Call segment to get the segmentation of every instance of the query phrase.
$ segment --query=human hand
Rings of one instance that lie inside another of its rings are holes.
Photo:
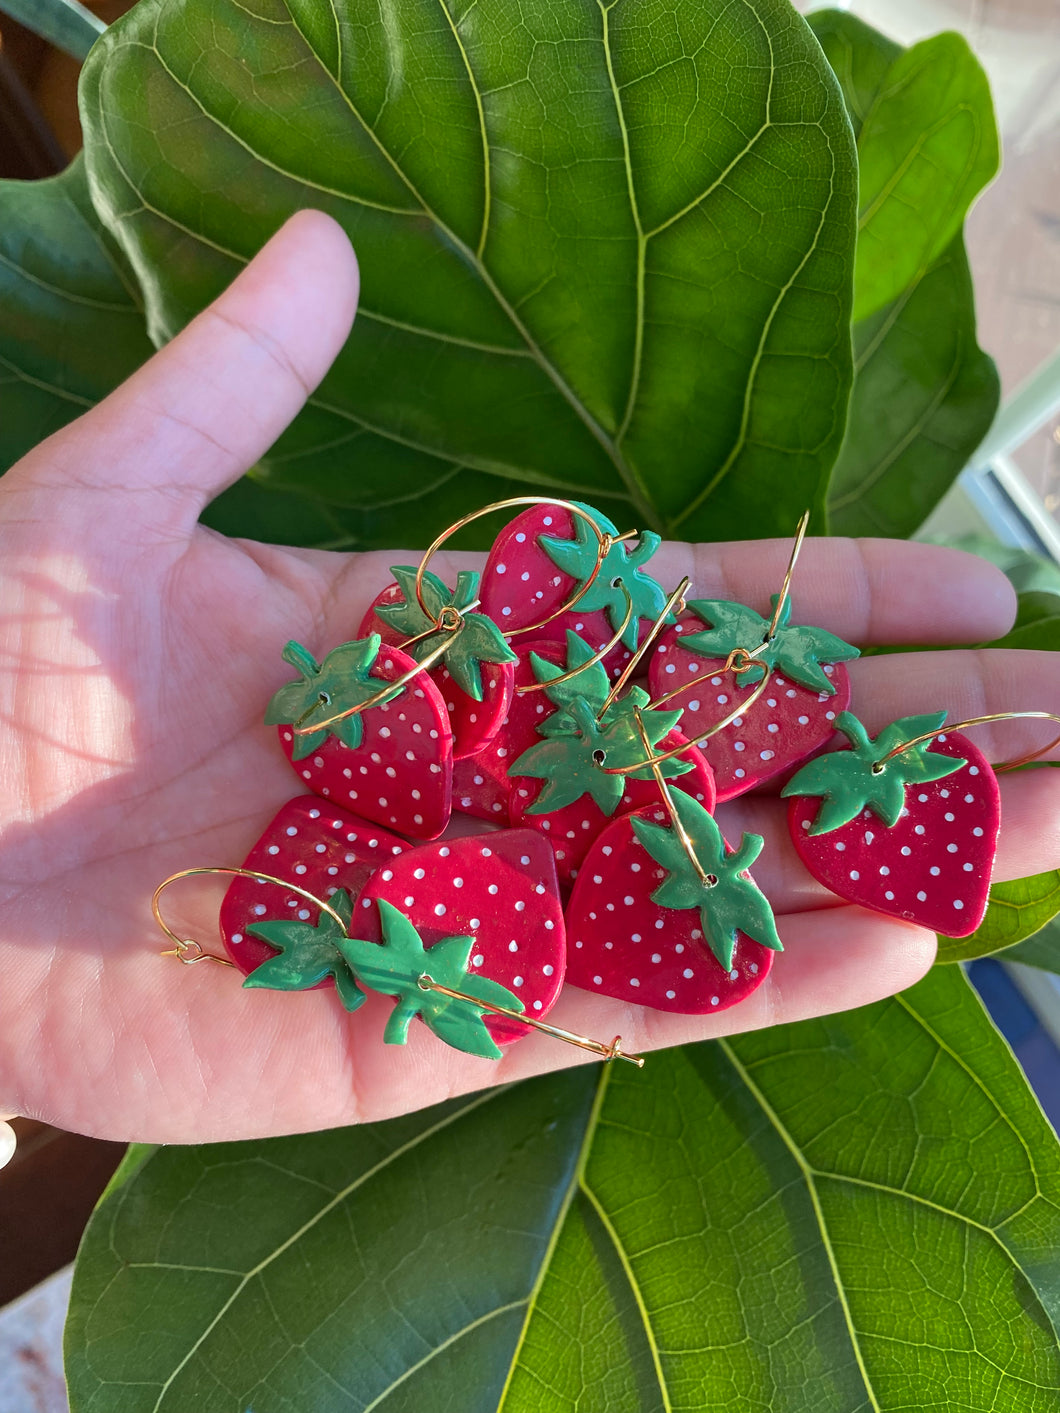
[[[108,1138],[193,1142],[284,1133],[394,1115],[467,1091],[580,1061],[578,1052],[538,1035],[519,1042],[497,1063],[464,1056],[415,1026],[405,1050],[381,1044],[389,1001],[376,995],[351,1019],[328,989],[296,994],[241,990],[236,972],[163,960],[148,901],[156,884],[173,871],[200,864],[238,864],[282,802],[301,792],[261,712],[287,673],[279,651],[293,637],[319,655],[355,634],[365,608],[407,553],[343,555],[228,540],[197,524],[200,509],[267,449],[322,376],[347,335],[357,300],[357,266],[341,230],[318,212],[291,220],[223,296],[111,397],[33,451],[0,482],[0,1106]],[[729,838],[748,828],[767,839],[755,876],[774,904],[784,948],[766,982],[746,1002],[716,1017],[664,1015],[568,988],[551,1016],[557,1024],[643,1050],[863,1005],[914,983],[933,961],[933,934],[842,903],[805,874],[787,837],[785,808],[775,796],[753,795],[721,807],[718,818]],[[887,541],[809,540],[799,564],[799,616],[858,644],[983,642],[1007,630],[1015,603],[1008,582],[991,565],[951,550]],[[855,708],[874,732],[896,716],[946,707],[954,718],[1050,705],[1060,690],[1060,655],[964,651],[864,658],[850,665]],[[730,597],[762,610],[783,575],[790,541],[663,547],[652,567],[667,586],[689,572],[696,597]],[[1060,772],[1036,771],[1002,777],[1004,824],[995,876],[1007,879],[1060,866]],[[211,945],[223,882],[187,883],[167,906],[183,933]],[[1041,744],[1030,723],[984,728],[975,739],[994,760]],[[433,567],[443,576],[482,557],[443,554]]]

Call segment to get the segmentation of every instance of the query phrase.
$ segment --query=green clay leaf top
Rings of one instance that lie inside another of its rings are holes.
[[[612,545],[588,591],[577,601],[578,612],[606,611],[613,630],[618,632],[629,609],[624,588],[633,602],[633,612],[621,641],[631,650],[637,647],[640,619],[654,622],[662,612],[668,597],[658,582],[644,571],[643,566],[653,557],[662,539],[654,532],[644,530],[632,550],[623,543]],[[538,536],[538,543],[557,567],[581,584],[589,579],[596,567],[599,553],[599,540],[585,520],[577,516],[575,522],[576,539],[570,540],[544,535]],[[616,533],[616,526],[592,507],[582,506],[606,533]]]
[[[905,807],[906,785],[919,785],[949,776],[966,764],[965,760],[930,751],[931,741],[923,741],[894,757],[876,772],[872,769],[891,750],[903,742],[938,729],[945,723],[946,711],[898,718],[871,740],[861,722],[850,712],[840,712],[834,725],[849,738],[852,749],[831,752],[808,763],[783,787],[782,796],[820,796],[824,800],[809,832],[813,836],[829,832],[855,819],[865,808],[870,810],[888,827],[894,827]]]
[[[479,581],[478,572],[460,571],[455,590],[449,590],[437,576],[430,572],[424,574],[422,584],[424,603],[436,619],[445,607],[454,607],[463,614],[463,627],[448,636],[452,639],[442,660],[458,686],[476,701],[482,701],[481,663],[515,663],[517,659],[494,620],[480,613],[464,611],[475,599]],[[417,568],[408,566],[391,566],[391,572],[403,595],[403,601],[378,605],[375,611],[382,620],[409,639],[430,633],[405,649],[419,662],[438,646],[438,638],[432,618],[420,607],[415,588]]]
[[[546,814],[563,808],[587,794],[607,816],[613,814],[624,794],[628,776],[608,773],[604,767],[624,767],[645,759],[644,747],[636,723],[634,708],[647,706],[647,693],[636,687],[628,695],[619,699],[597,720],[598,707],[581,697],[573,697],[562,711],[555,713],[540,729],[547,738],[523,752],[510,768],[510,774],[543,779],[547,783],[527,813]],[[662,740],[674,729],[682,713],[642,710],[642,721],[653,755]],[[691,762],[676,757],[659,766],[665,778],[681,775],[694,768]],[[636,779],[653,779],[650,766],[632,773]]]
[[[493,1041],[483,1021],[483,1012],[499,1005],[521,1013],[525,1005],[502,985],[467,969],[474,938],[457,936],[445,938],[425,949],[415,925],[397,908],[381,898],[378,902],[383,933],[382,944],[351,938],[340,939],[340,950],[361,985],[398,999],[384,1030],[384,1041],[391,1044],[406,1044],[409,1023],[417,1016],[446,1044],[470,1054],[493,1059],[501,1058],[501,1051]],[[441,984],[477,997],[481,1006],[419,987],[419,977],[426,974]]]
[[[636,836],[656,862],[666,869],[668,876],[651,895],[653,903],[673,909],[699,908],[704,938],[720,965],[730,970],[738,931],[772,950],[783,951],[769,902],[754,882],[744,875],[762,850],[762,836],[744,834],[736,851],[729,853],[717,823],[702,805],[684,792],[672,792],[674,806],[709,882],[704,884],[675,829],[635,817],[630,820]]]
[[[859,650],[828,631],[809,625],[790,626],[791,601],[790,596],[785,602],[772,643],[755,659],[782,673],[792,681],[821,693],[835,695],[836,688],[820,665],[847,661],[860,656]],[[748,607],[725,600],[690,600],[687,606],[711,627],[704,631],[682,636],[681,641],[685,648],[712,658],[722,658],[738,647],[751,651],[766,640],[770,622]],[[756,667],[740,675],[744,682],[756,682],[762,673]],[[775,595],[770,599],[774,610],[779,596]]]
[[[358,987],[340,949],[352,912],[352,904],[347,891],[340,889],[327,901],[343,921],[343,928],[331,914],[322,909],[316,925],[290,919],[265,921],[248,925],[246,931],[262,939],[277,950],[277,955],[266,960],[245,978],[243,987],[283,990],[302,990],[312,988],[330,976],[334,979],[337,992],[346,1010],[352,1013],[364,1003],[365,995]]]
[[[319,665],[306,648],[294,641],[288,642],[283,651],[282,658],[300,671],[301,677],[284,685],[271,697],[264,718],[266,724],[311,724],[314,713],[325,718],[368,700],[381,690],[381,680],[368,676],[378,657],[381,641],[377,633],[366,638],[339,645]],[[363,737],[362,717],[358,714],[346,717],[327,728],[294,737],[293,760],[300,760],[321,747],[330,731],[352,749],[358,747]]]

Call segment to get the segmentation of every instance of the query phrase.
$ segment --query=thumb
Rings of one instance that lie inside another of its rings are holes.
[[[322,212],[306,210],[290,218],[221,295],[168,344],[96,407],[46,440],[9,473],[52,487],[99,491],[160,491],[170,515],[193,524],[204,505],[234,481],[272,445],[324,376],[349,333],[357,306],[359,279],[356,257],[342,228]]]

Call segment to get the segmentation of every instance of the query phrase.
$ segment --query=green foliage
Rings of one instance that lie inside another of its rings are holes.
[[[37,183],[0,181],[0,470],[4,469],[53,432],[81,414],[129,374],[154,351],[145,331],[141,297],[126,263],[92,208],[80,157],[61,176]]]
[[[94,42],[106,29],[105,23],[77,0],[0,0],[0,10],[77,59],[83,60]]]
[[[821,10],[808,18],[840,80],[857,139],[861,176],[861,204],[855,285],[855,376],[846,432],[828,493],[832,531],[852,535],[912,535],[968,460],[992,421],[1001,392],[996,367],[976,343],[973,292],[960,227],[971,199],[997,168],[997,135],[989,89],[981,69],[959,35],[942,35],[904,51],[848,13]]]
[[[1036,933],[1006,950],[1001,960],[1017,962],[1060,974],[1060,918],[1055,917]]]
[[[1032,877],[991,885],[988,909],[980,926],[972,935],[960,939],[938,936],[938,961],[946,963],[969,960],[1013,947],[1038,933],[1060,910],[1060,871],[1049,871]],[[1023,960],[1013,954],[1012,960]]]
[[[340,219],[356,245],[362,272],[362,307],[351,339],[309,407],[261,466],[264,478],[360,512],[361,544],[426,543],[450,518],[517,489],[551,488],[589,499],[625,520],[685,536],[787,533],[807,504],[819,509],[842,432],[850,379],[849,310],[856,194],[851,135],[835,79],[788,0],[761,0],[754,8],[664,0],[600,7],[530,0],[514,26],[505,0],[456,9],[397,0],[369,25],[351,0],[260,0],[252,7],[208,0],[143,0],[93,49],[81,83],[88,160],[98,206],[143,275],[152,327],[168,337],[212,297],[291,210],[314,203]]]
[[[858,1011],[652,1055],[644,1071],[582,1067],[379,1124],[255,1143],[159,1149],[104,1199],[87,1232],[76,1271],[67,1340],[72,1411],[217,1413],[428,1409],[480,1413],[694,1413],[729,1406],[783,1413],[860,1413],[947,1405],[1040,1413],[1060,1394],[1056,1250],[1060,1242],[1060,1151],[1018,1068],[957,968],[941,968],[908,993]]]
[[[987,77],[962,36],[947,32],[922,41],[894,57],[862,120],[858,137],[859,179],[859,216],[853,319],[861,322],[897,299],[951,245],[975,196],[996,174],[1001,156]]]

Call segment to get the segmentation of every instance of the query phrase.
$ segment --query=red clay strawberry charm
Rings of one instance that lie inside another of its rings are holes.
[[[427,673],[419,674],[391,699],[321,730],[297,735],[295,726],[311,726],[314,716],[327,718],[370,698],[386,684],[415,671],[416,663],[398,648],[382,648],[377,634],[336,649],[319,665],[300,644],[288,644],[283,657],[298,666],[303,677],[282,687],[269,702],[265,722],[280,723],[281,746],[310,789],[359,815],[412,838],[433,839],[445,829],[450,816],[452,777],[452,736],[445,704]]]
[[[796,849],[809,872],[839,897],[954,937],[965,937],[976,930],[985,912],[1000,818],[999,793],[995,774],[983,755],[966,736],[951,731],[917,743],[914,738],[939,731],[946,712],[901,718],[871,740],[858,718],[844,711],[835,722],[852,746],[820,757],[799,770],[781,793],[792,798],[789,821]],[[889,752],[905,742],[908,747],[885,761]]]
[[[518,996],[528,1014],[544,1018],[559,993],[565,971],[565,937],[553,855],[546,841],[529,830],[508,830],[418,847],[380,869],[367,883],[354,910],[353,935],[372,943],[382,938],[382,920],[375,902],[385,899],[412,923],[429,952],[433,942],[455,936],[476,938],[470,953],[470,971],[493,980]],[[487,1029],[498,1044],[507,1044],[530,1032],[528,1027],[503,1017],[486,1018]]]
[[[415,592],[416,568],[396,565],[390,569],[396,580],[376,598],[360,626],[359,637],[378,631],[385,645],[404,647],[418,662],[438,648],[444,631],[432,631],[448,610],[460,627],[448,633],[449,645],[439,665],[430,671],[449,713],[454,739],[454,761],[477,754],[495,736],[510,704],[516,657],[493,620],[468,608],[475,600],[480,575],[467,570],[458,574],[456,589],[451,592],[437,576],[427,571],[422,580],[423,599],[432,617],[421,608]]]
[[[760,985],[770,969],[773,952],[782,949],[769,903],[746,872],[762,848],[761,836],[744,835],[736,852],[730,852],[712,816],[692,798],[673,791],[674,808],[692,843],[703,878],[674,829],[655,822],[659,811],[643,811],[615,820],[599,837],[581,869],[567,910],[568,958],[567,981],[581,988],[661,1010],[691,1014],[710,1013],[738,1003]]]
[[[402,839],[313,795],[297,797],[284,805],[250,851],[242,867],[290,881],[317,898],[328,900],[340,888],[356,897],[372,872],[412,847]],[[266,921],[294,920],[313,925],[320,911],[300,895],[271,883],[240,877],[234,878],[220,906],[220,929],[227,955],[246,974],[274,956],[274,949],[250,929]]]
[[[523,512],[498,536],[487,560],[481,587],[481,609],[507,633],[540,623],[574,597],[596,568],[600,541],[586,520],[562,505],[540,505]],[[658,535],[644,531],[632,548],[624,542],[612,545],[591,586],[570,612],[560,614],[533,636],[562,642],[568,628],[584,637],[596,651],[610,641],[622,626],[628,607],[627,592],[633,603],[633,613],[621,643],[605,659],[606,668],[616,677],[639,640],[641,619],[655,622],[666,602],[665,592],[643,568],[661,543]],[[617,527],[596,509],[578,504],[605,533],[617,536]]]
[[[480,753],[455,764],[453,783],[453,810],[506,825],[510,822],[509,805],[513,782],[509,774],[512,762],[539,739],[535,728],[554,707],[541,692],[523,693],[518,689],[538,682],[531,660],[532,653],[555,665],[563,661],[563,647],[557,642],[536,640],[519,644],[517,662],[514,669],[512,699],[506,715],[496,735]]]
[[[790,626],[790,598],[786,600],[773,639],[756,661],[767,663],[774,671],[765,693],[729,725],[700,744],[714,771],[719,802],[728,800],[795,766],[829,740],[836,716],[849,704],[850,686],[844,662],[858,656],[858,650],[824,630],[806,625]],[[755,666],[738,675],[724,671],[725,660],[734,649],[752,650],[765,642],[770,622],[743,605],[721,600],[694,600],[687,607],[696,614],[663,633],[650,665],[649,683],[653,698],[679,693],[668,700],[685,709],[681,728],[694,741],[752,694],[763,673]],[[680,684],[707,676],[685,689]],[[700,622],[714,625],[701,631]]]

